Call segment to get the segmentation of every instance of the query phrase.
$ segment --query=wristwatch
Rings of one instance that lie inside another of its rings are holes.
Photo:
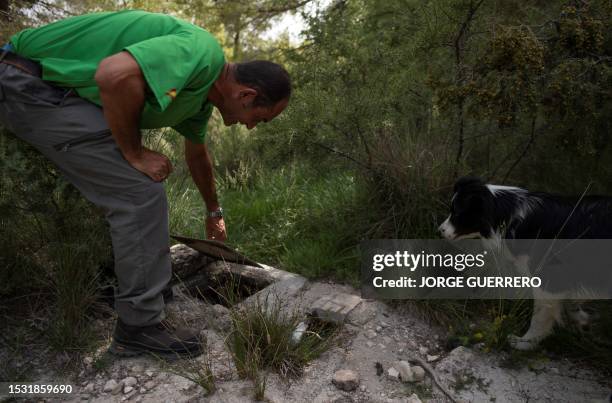
[[[222,218],[223,216],[223,211],[222,207],[220,207],[213,211],[207,212],[207,216],[209,217],[218,218]]]

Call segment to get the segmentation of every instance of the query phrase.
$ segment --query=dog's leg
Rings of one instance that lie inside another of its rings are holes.
[[[519,350],[531,350],[537,347],[539,342],[551,334],[555,323],[561,323],[562,301],[561,296],[557,296],[541,291],[534,291],[534,308],[529,329],[521,338],[514,335],[509,336],[509,342],[512,347]]]
[[[569,309],[567,311],[568,316],[581,331],[588,329],[591,319],[591,315],[582,309],[582,303],[577,303]]]

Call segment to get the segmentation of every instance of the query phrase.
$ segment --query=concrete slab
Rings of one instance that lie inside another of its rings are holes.
[[[257,303],[259,301],[266,304],[266,310],[269,311],[279,304],[282,311],[286,313],[298,312],[302,311],[301,307],[302,299],[300,296],[309,282],[303,277],[299,276],[295,276],[274,283],[260,291],[250,296],[238,305],[246,306]]]
[[[362,302],[361,296],[343,293],[331,293],[333,294],[323,295],[314,301],[310,312],[322,320],[340,324],[344,323],[347,316],[354,308]]]
[[[222,261],[218,260],[208,264],[205,268],[207,274],[212,275],[223,272],[237,275],[249,282],[257,285],[263,288],[264,287],[275,282],[291,279],[302,278],[299,275],[274,268],[268,265],[260,264],[263,267],[257,267]]]

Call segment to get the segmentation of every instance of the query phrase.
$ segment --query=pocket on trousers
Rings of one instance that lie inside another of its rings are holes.
[[[79,145],[90,143],[97,141],[106,140],[107,137],[112,137],[110,129],[106,129],[101,131],[92,133],[88,133],[77,137],[72,139],[52,146],[56,151],[63,152],[69,151],[72,148]]]
[[[54,107],[58,107],[62,106],[66,98],[72,95],[75,91],[71,88],[67,88],[57,87],[47,83],[41,82],[42,85],[38,85],[26,86],[23,92],[36,99],[36,100]]]

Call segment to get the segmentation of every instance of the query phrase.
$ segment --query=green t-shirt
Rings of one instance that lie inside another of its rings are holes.
[[[140,128],[172,127],[184,136],[197,143],[203,143],[206,132],[207,123],[212,113],[213,106],[207,99],[209,89],[220,74],[225,61],[221,46],[210,33],[192,24],[167,15],[134,10],[117,12],[102,12],[73,17],[38,28],[24,30],[12,36],[10,41],[19,55],[41,62],[43,70],[43,79],[63,87],[74,88],[80,96],[101,105],[98,87],[94,79],[98,64],[104,58],[124,50],[128,51],[137,61],[152,92],[145,102]]]

